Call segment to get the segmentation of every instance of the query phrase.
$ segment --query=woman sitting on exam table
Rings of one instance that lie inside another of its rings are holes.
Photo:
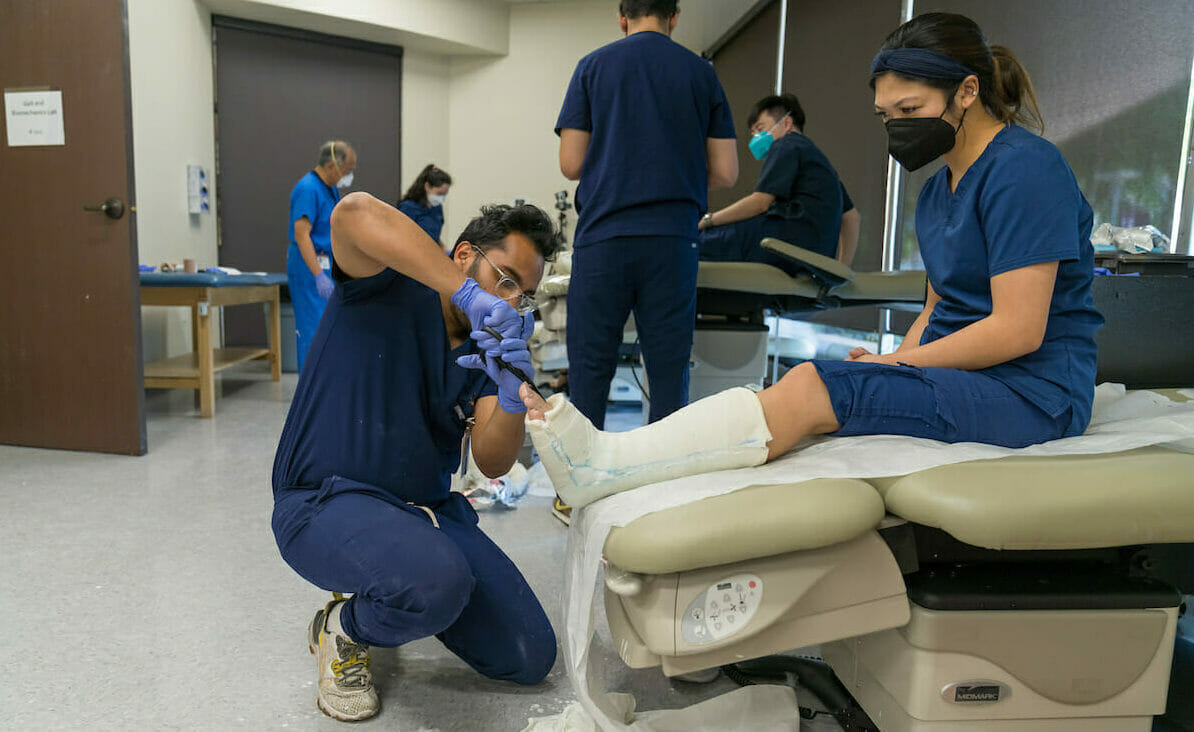
[[[410,218],[444,249],[441,237],[444,221],[443,206],[452,182],[450,175],[433,164],[428,164],[416,178],[400,200],[395,204],[398,209]]]
[[[877,355],[856,347],[845,362],[815,360],[801,364],[761,393],[737,387],[701,400],[652,425],[624,433],[599,432],[559,394],[545,402],[523,386],[529,432],[556,490],[574,508],[629,488],[698,473],[757,465],[779,457],[808,436],[888,434],[1019,447],[1083,433],[1089,421],[1094,390],[1096,351],[1094,334],[1104,320],[1092,304],[1091,209],[1057,147],[1027,128],[1044,129],[1029,75],[1008,48],[989,44],[974,21],[956,14],[928,13],[903,24],[886,39],[870,68],[875,110],[887,129],[889,153],[910,172],[941,158],[945,164],[926,182],[917,202],[916,229],[928,281],[925,305],[896,353]]]

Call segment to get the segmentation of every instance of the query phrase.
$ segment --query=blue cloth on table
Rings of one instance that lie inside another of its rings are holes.
[[[140,284],[151,286],[219,287],[258,285],[287,285],[287,275],[283,273],[245,274],[232,275],[216,272],[178,273],[148,272],[143,270],[139,276]]]

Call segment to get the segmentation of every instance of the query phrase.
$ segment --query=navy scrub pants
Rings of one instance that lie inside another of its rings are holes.
[[[770,236],[798,246],[802,243],[788,232],[782,230],[782,225],[767,221],[765,215],[759,215],[741,221],[709,228],[700,232],[700,260],[705,261],[730,262],[747,262],[765,264],[781,268],[791,277],[807,271],[804,266],[764,248],[761,244],[762,239]]]
[[[653,422],[688,404],[689,363],[696,317],[697,242],[681,237],[627,236],[579,246],[573,251],[571,279],[567,296],[567,342],[570,400],[598,429],[603,428],[607,401],[627,317],[633,311],[648,380],[649,420]]]
[[[974,442],[1017,448],[1079,434],[1083,430],[1070,428],[1071,410],[1068,406],[1053,416],[985,372],[945,368],[818,360],[812,362],[827,389],[840,429],[834,435],[841,436],[890,434],[926,438],[950,443]]]
[[[333,475],[316,488],[286,488],[276,491],[272,525],[282,558],[306,580],[326,590],[354,593],[342,610],[341,625],[352,639],[372,646],[393,647],[433,634],[457,656],[486,677],[524,684],[538,684],[554,666],[557,639],[541,605],[514,564],[477,526],[477,514],[458,492],[431,508],[439,525],[438,529],[424,509],[411,505],[376,487]]]

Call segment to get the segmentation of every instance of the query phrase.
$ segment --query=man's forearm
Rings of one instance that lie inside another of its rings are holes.
[[[724,208],[712,213],[712,220],[709,225],[720,226],[748,219],[766,212],[774,200],[773,196],[756,192],[744,197]]]
[[[905,335],[900,345],[896,350],[897,353],[909,350],[920,345],[920,340],[927,323],[930,316],[930,310],[926,308],[921,313],[916,319]]]
[[[471,442],[473,458],[479,470],[488,477],[495,478],[509,472],[524,442],[524,413],[510,414],[496,405],[496,398],[492,398],[494,402],[492,410],[488,411],[483,421],[479,419],[477,425],[474,429]]]
[[[1034,345],[1020,337],[1018,323],[1006,316],[990,315],[950,334],[924,345],[914,344],[908,348],[897,351],[899,362],[914,366],[951,368],[965,370],[981,370],[1016,359],[1039,348],[1039,342]]]

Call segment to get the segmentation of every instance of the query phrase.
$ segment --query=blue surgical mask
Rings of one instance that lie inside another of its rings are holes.
[[[761,131],[753,135],[748,145],[751,153],[756,160],[761,160],[764,158],[774,142],[774,137],[772,132],[788,115],[783,116],[769,129],[765,131]]]

